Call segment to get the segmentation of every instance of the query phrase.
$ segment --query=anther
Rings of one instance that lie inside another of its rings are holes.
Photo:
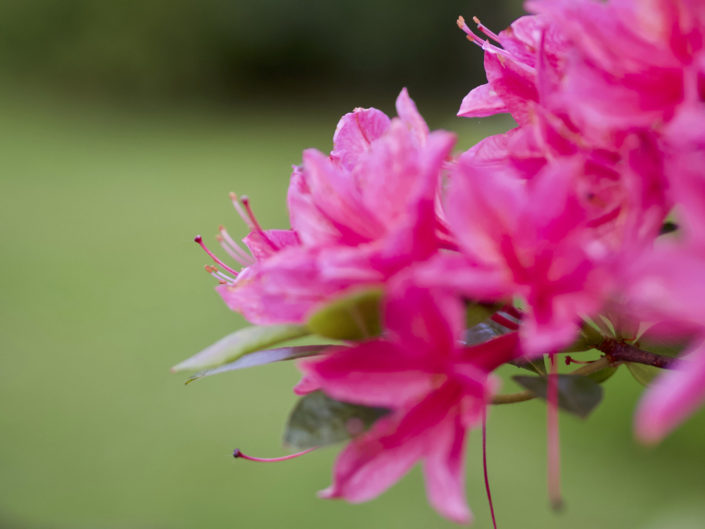
[[[473,16],[473,21],[481,32],[490,38],[499,43],[499,36],[492,31],[481,23],[481,22],[477,16]]]
[[[228,266],[223,262],[214,254],[207,248],[200,235],[197,235],[194,240],[213,260],[215,262],[221,266],[226,270],[231,273],[237,276],[238,272]]]

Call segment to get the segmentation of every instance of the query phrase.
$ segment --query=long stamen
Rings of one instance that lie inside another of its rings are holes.
[[[535,72],[534,68],[522,62],[509,52],[501,47],[491,44],[488,40],[484,40],[474,33],[466,24],[464,17],[459,16],[456,22],[458,26],[466,35],[467,40],[478,46],[488,53],[492,53],[504,57],[508,60],[512,61],[516,66],[531,74]],[[478,27],[483,33],[494,40],[497,40],[498,36],[482,25]]]
[[[240,200],[246,211],[251,221],[253,230],[260,234],[273,250],[277,251],[279,248],[274,244],[261,227],[256,218],[251,207],[249,199],[245,194]]]
[[[563,503],[560,487],[560,444],[558,422],[558,410],[557,361],[555,353],[550,353],[550,371],[548,379],[548,383],[547,430],[547,475],[549,500],[552,508],[557,511],[562,509]]]
[[[274,462],[278,462],[292,459],[297,458],[306,454],[318,448],[319,447],[313,447],[297,453],[275,458],[261,458],[257,457],[249,456],[245,454],[239,449],[235,449],[233,453],[233,458],[240,458],[245,459],[250,461],[267,463]]]
[[[254,258],[249,254],[233,239],[222,225],[219,228],[219,235],[223,238],[223,242],[228,244],[229,248],[239,256],[239,261],[246,261],[251,264],[255,262]]]
[[[497,527],[490,487],[488,475],[487,459],[486,436],[487,425],[486,427],[487,416],[486,407],[484,407],[482,415],[482,442],[483,464],[483,468],[485,485],[492,521],[494,529],[497,529]]]
[[[226,281],[219,276],[217,267],[209,265],[205,265],[205,271],[214,278],[221,284],[226,284]]]
[[[473,16],[473,20],[481,32],[490,38],[499,43],[499,36],[493,32],[483,24],[481,22],[477,16]]]
[[[215,262],[221,266],[226,270],[236,276],[238,275],[238,272],[227,265],[208,249],[203,241],[201,236],[197,235],[194,240],[213,260]]]
[[[468,40],[481,47],[484,47],[485,41],[475,34],[467,25],[463,16],[459,16],[456,22],[458,26],[466,35]]]
[[[230,194],[230,198],[234,207],[249,229],[254,229],[254,226],[246,213],[243,209],[240,203],[240,200],[236,193],[232,192]]]

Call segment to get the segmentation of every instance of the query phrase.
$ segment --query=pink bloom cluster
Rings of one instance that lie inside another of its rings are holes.
[[[243,266],[231,268],[215,258],[227,273],[208,267],[221,284],[216,288],[228,306],[255,324],[304,323],[314,311],[347,293],[367,287],[382,288],[383,334],[335,348],[300,364],[304,375],[299,394],[317,389],[342,401],[392,410],[344,449],[336,464],[332,485],[322,495],[357,502],[378,496],[418,461],[423,463],[430,502],[441,514],[460,523],[471,519],[464,492],[463,445],[467,431],[480,423],[499,383],[491,372],[509,361],[561,352],[575,341],[585,320],[610,321],[618,338],[630,340],[645,330],[650,339],[688,344],[676,365],[649,388],[637,412],[636,433],[645,441],[659,440],[705,400],[705,3],[700,0],[533,0],[528,3],[529,14],[496,35],[479,23],[476,33],[460,18],[458,24],[483,51],[488,83],[473,89],[462,101],[458,116],[479,117],[508,112],[518,125],[504,134],[488,137],[464,152],[452,155],[456,137],[445,131],[431,132],[404,89],[396,101],[398,117],[390,118],[377,109],[358,109],[340,118],[329,154],[306,149],[301,165],[294,168],[288,194],[291,230],[262,230],[246,201],[233,200],[251,229],[244,241],[251,257],[222,228],[219,239],[226,252]],[[464,344],[466,306],[520,307],[522,315],[511,332],[477,345]],[[663,224],[672,217],[680,228],[675,235],[660,236]]]

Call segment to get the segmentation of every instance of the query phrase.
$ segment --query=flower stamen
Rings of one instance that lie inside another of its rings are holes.
[[[245,459],[250,461],[266,463],[275,462],[279,462],[297,458],[306,454],[318,448],[319,447],[314,447],[292,454],[275,458],[263,458],[245,455],[240,449],[235,449],[233,453],[233,458],[240,458]]]
[[[203,241],[201,236],[197,235],[194,240],[211,258],[215,262],[222,267],[227,271],[236,276],[238,275],[238,272],[227,265],[214,254],[209,250]]]

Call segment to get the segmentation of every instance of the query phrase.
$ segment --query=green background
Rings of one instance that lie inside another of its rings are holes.
[[[468,148],[483,135],[509,126],[502,120],[462,120],[453,117],[462,96],[476,78],[481,55],[455,33],[454,16],[479,12],[500,22],[518,14],[511,1],[491,5],[455,2],[447,15],[427,3],[382,2],[377,12],[341,3],[342,14],[323,2],[314,2],[318,15],[295,18],[300,10],[294,2],[265,3],[257,13],[243,3],[178,1],[170,5],[155,2],[94,3],[79,1],[28,0],[0,5],[0,161],[0,337],[0,526],[21,529],[359,528],[451,528],[428,506],[418,468],[377,500],[360,505],[316,499],[314,492],[328,486],[337,446],[280,464],[260,465],[231,458],[234,447],[260,457],[282,455],[281,430],[295,399],[290,390],[297,380],[296,366],[287,363],[220,375],[184,387],[185,376],[170,374],[168,368],[244,324],[213,292],[214,281],[201,270],[208,260],[191,240],[199,232],[213,245],[218,224],[225,224],[233,235],[245,236],[245,227],[229,205],[228,191],[248,194],[264,227],[287,227],[285,196],[291,164],[299,163],[302,148],[329,150],[337,117],[356,106],[379,106],[391,114],[398,89],[406,84],[433,128],[445,128],[459,132],[458,150]],[[545,489],[545,409],[538,401],[491,409],[488,434],[489,466],[498,521],[503,529],[701,529],[705,524],[705,416],[701,411],[660,446],[648,449],[632,441],[631,420],[641,389],[623,369],[605,385],[606,401],[587,421],[561,415],[565,512],[550,512]],[[491,527],[482,477],[479,431],[467,445],[467,489],[478,529]],[[432,21],[437,34],[452,32],[461,52],[419,29]],[[293,51],[285,28],[292,24],[308,45]],[[318,47],[336,59],[325,68]],[[227,8],[240,13],[228,26]]]

